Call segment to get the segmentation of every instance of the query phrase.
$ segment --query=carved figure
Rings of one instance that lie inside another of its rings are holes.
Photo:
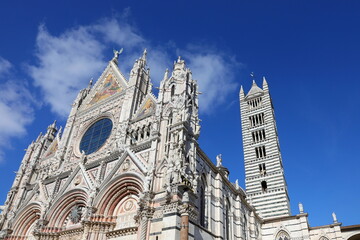
[[[304,212],[303,205],[304,204],[300,203],[298,204],[299,208],[299,212],[302,213]]]
[[[238,179],[236,179],[235,183],[235,187],[238,191],[240,187],[239,188],[239,184]]]
[[[332,214],[334,224],[335,223],[337,223],[337,217],[334,211]]]
[[[123,51],[123,49],[122,47],[119,51],[114,49],[113,51],[114,55],[113,60],[117,60],[119,56]]]
[[[216,166],[218,167],[222,166],[222,156],[223,155],[219,154],[216,156],[217,164]]]
[[[84,150],[83,149],[81,153],[81,157],[80,160],[81,158],[81,163],[85,164],[86,162],[86,155]]]
[[[153,179],[153,168],[151,167],[147,174],[145,178],[144,189],[145,192],[150,191],[152,179]]]

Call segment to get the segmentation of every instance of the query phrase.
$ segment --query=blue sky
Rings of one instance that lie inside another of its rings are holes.
[[[312,227],[332,223],[331,212],[335,212],[344,225],[360,224],[360,215],[358,173],[360,166],[359,156],[360,112],[359,94],[360,18],[358,11],[360,3],[355,1],[216,1],[185,1],[179,2],[163,1],[57,1],[12,1],[0,2],[0,180],[0,204],[4,201],[27,146],[56,119],[64,126],[73,98],[81,88],[85,87],[91,78],[97,79],[112,56],[112,50],[123,47],[124,51],[119,60],[119,67],[126,74],[136,58],[141,55],[143,48],[147,48],[153,83],[157,86],[165,70],[180,55],[185,59],[199,83],[202,93],[200,101],[202,125],[200,144],[209,157],[214,160],[217,154],[222,153],[224,165],[231,169],[230,180],[239,179],[240,184],[244,187],[244,171],[238,97],[238,92],[241,84],[247,92],[251,85],[250,72],[254,72],[259,85],[262,76],[266,76],[273,99],[280,139],[280,143],[293,214],[298,213],[297,203],[302,201]]]

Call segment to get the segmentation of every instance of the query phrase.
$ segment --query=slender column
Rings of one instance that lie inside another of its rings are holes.
[[[189,215],[186,211],[185,213],[181,214],[181,218],[180,233],[180,240],[188,240],[189,238],[188,239],[189,231]]]
[[[148,220],[147,216],[143,216],[143,217],[141,221],[141,229],[140,240],[146,240],[146,239],[147,232]]]

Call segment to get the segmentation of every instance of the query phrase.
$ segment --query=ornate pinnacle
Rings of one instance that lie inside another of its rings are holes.
[[[142,58],[144,60],[146,60],[147,53],[147,49],[145,47]]]

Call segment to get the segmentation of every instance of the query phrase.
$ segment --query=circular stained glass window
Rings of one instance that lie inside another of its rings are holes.
[[[98,150],[105,142],[109,136],[111,132],[112,128],[112,122],[109,118],[105,118],[98,121],[92,125],[88,129],[83,136],[80,143],[80,152],[84,151],[86,155],[90,154]]]

